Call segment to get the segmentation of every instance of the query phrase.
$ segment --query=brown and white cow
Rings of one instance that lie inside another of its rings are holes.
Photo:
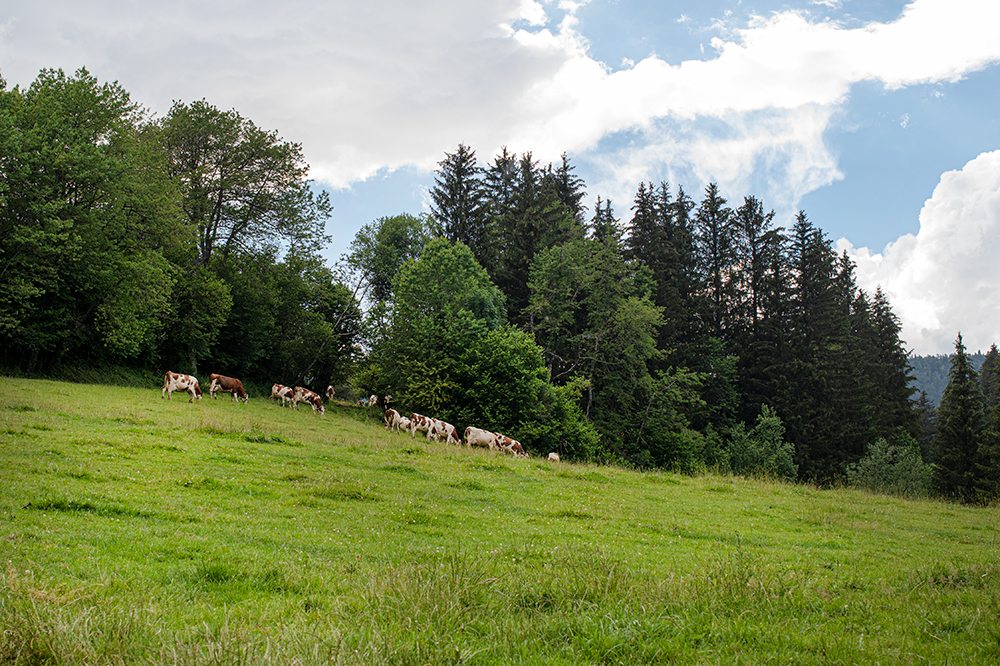
[[[294,408],[298,409],[298,402],[305,402],[312,406],[313,411],[322,416],[325,412],[325,408],[322,403],[321,397],[316,393],[306,388],[297,385],[294,390],[294,394],[293,398]]]
[[[431,430],[433,426],[434,419],[416,413],[412,413],[410,419],[411,426],[410,424],[411,439],[415,437],[415,433],[419,430],[427,433],[427,439],[431,439]]]
[[[332,400],[335,395],[335,389],[332,385],[328,385],[325,391],[325,396],[328,401]]]
[[[488,448],[492,451],[497,448],[497,438],[495,433],[484,430],[472,426],[468,426],[465,431],[465,443],[466,447],[470,447],[476,446]]]
[[[558,453],[554,452],[550,452],[548,455],[548,461],[551,462],[560,462],[560,458]]]
[[[434,422],[430,434],[438,442],[443,435],[447,444],[453,444],[461,446],[462,442],[457,433],[457,429],[451,424],[437,419],[433,419]]]
[[[276,383],[272,385],[270,400],[273,401],[277,398],[281,400],[281,405],[283,406],[288,403],[293,401],[294,397],[294,389],[280,384]]]
[[[386,409],[384,415],[386,429],[392,432],[398,432],[401,426],[401,422],[402,418],[396,410],[390,409]]]
[[[400,415],[398,428],[400,432],[406,432],[410,431],[411,423],[410,419]]]
[[[497,437],[497,442],[499,450],[502,452],[510,453],[516,457],[527,457],[527,456],[521,444],[517,441],[507,436],[500,433],[494,433]]]
[[[161,400],[164,396],[169,400],[173,391],[187,391],[191,397],[189,402],[193,402],[197,398],[199,402],[203,396],[197,378],[191,375],[184,374],[167,371],[164,378],[164,383],[161,392]]]
[[[377,407],[378,405],[378,397],[374,394],[373,394],[369,397],[368,402],[368,406],[371,407]]]
[[[225,391],[231,394],[232,401],[237,403],[241,399],[245,405],[248,401],[248,396],[240,380],[213,373],[210,376],[210,397],[214,399],[219,391]]]

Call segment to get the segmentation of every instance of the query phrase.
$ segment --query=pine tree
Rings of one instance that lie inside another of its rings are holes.
[[[695,244],[700,276],[708,295],[705,311],[710,335],[724,340],[730,324],[730,315],[733,296],[733,285],[729,275],[736,260],[733,217],[731,209],[726,206],[727,200],[720,195],[717,184],[711,183],[706,189],[705,196],[698,207],[695,220]]]
[[[980,369],[980,377],[982,389],[986,400],[987,406],[991,408],[1000,402],[1000,352],[994,342],[991,346],[986,356]]]
[[[488,253],[490,242],[488,235],[486,211],[484,204],[481,177],[482,170],[478,165],[474,151],[460,143],[455,153],[447,153],[436,171],[435,186],[431,191],[433,231],[453,243],[461,242],[471,248],[481,266]]]
[[[960,333],[955,342],[955,353],[952,357],[948,383],[937,412],[937,432],[936,443],[939,457],[934,471],[933,486],[937,493],[968,503],[981,501],[980,492],[983,480],[977,467],[985,424],[984,398],[978,379],[978,374],[971,364]]]

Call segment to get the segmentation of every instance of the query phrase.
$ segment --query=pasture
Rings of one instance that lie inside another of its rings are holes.
[[[189,404],[184,393],[167,402],[154,390],[4,378],[0,391],[0,664],[139,663],[530,664],[1000,663],[1000,510],[711,475],[689,476],[513,458],[392,434],[335,406],[324,417],[274,406],[257,392],[245,406],[225,399]]]

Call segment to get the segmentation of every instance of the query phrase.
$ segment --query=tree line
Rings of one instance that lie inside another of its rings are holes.
[[[564,458],[689,471],[706,468],[831,483],[855,469],[875,442],[893,442],[917,452],[922,464],[951,465],[945,442],[933,433],[933,407],[914,398],[912,371],[897,319],[881,289],[870,295],[856,284],[853,264],[802,211],[788,230],[753,195],[731,203],[712,183],[696,199],[667,183],[641,183],[624,214],[602,197],[587,211],[585,185],[567,156],[552,165],[504,149],[485,165],[461,143],[438,164],[430,214],[384,216],[361,229],[339,264],[328,268],[320,257],[331,203],[310,181],[300,146],[208,102],[176,103],[162,119],[145,112],[118,84],[101,84],[86,71],[46,70],[25,90],[0,82],[0,347],[4,365],[31,374],[69,363],[116,364],[191,372],[214,371],[260,383],[349,384],[364,393],[394,394],[397,406],[458,423],[509,432],[537,454],[555,450]],[[996,460],[985,454],[978,465],[995,478]],[[984,418],[981,433],[993,432],[999,419]],[[943,495],[955,484],[937,484]]]
[[[126,364],[185,372],[214,371],[258,382],[311,378],[317,385],[344,377],[359,350],[355,335],[359,314],[354,296],[322,261],[319,251],[328,240],[323,229],[331,211],[328,197],[312,188],[300,145],[286,141],[233,111],[222,111],[204,101],[176,103],[162,119],[150,116],[117,84],[100,83],[84,68],[72,75],[45,69],[27,89],[0,87],[0,348],[4,365],[29,373],[45,372],[62,364]]]

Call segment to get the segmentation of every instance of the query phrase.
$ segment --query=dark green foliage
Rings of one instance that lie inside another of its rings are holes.
[[[743,423],[738,424],[731,432],[726,453],[729,468],[734,474],[791,480],[796,479],[798,466],[793,462],[794,445],[784,439],[785,428],[781,420],[769,406],[764,405],[753,428],[748,432]]]
[[[987,407],[991,408],[1000,403],[1000,352],[995,344],[992,344],[984,358],[979,370],[982,390],[985,398]]]
[[[983,501],[984,479],[981,470],[977,469],[977,461],[981,462],[980,449],[986,424],[985,403],[977,371],[971,366],[960,333],[955,342],[956,353],[952,356],[948,383],[937,411],[937,439],[938,459],[934,469],[933,485],[936,493],[968,503]]]
[[[44,70],[27,90],[0,88],[0,131],[3,151],[0,165],[0,335],[8,352],[25,361],[26,372],[81,354],[96,360],[148,357],[151,353],[169,307],[174,277],[163,250],[173,250],[184,233],[173,224],[172,188],[159,167],[157,155],[145,146],[141,111],[118,84],[101,84],[83,68],[71,77],[58,70]]]
[[[926,497],[930,489],[932,474],[932,466],[923,461],[917,441],[904,434],[888,439],[880,438],[871,444],[866,450],[865,456],[862,460],[847,467],[847,479],[851,486],[876,492],[904,497]]]

